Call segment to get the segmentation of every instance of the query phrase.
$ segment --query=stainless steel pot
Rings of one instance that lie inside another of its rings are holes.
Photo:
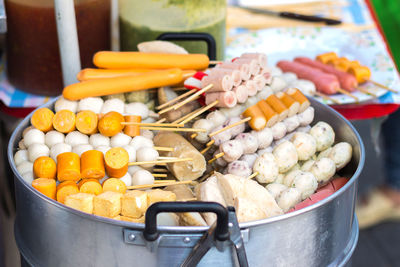
[[[22,255],[29,264],[35,266],[179,266],[185,259],[206,231],[207,227],[158,227],[158,237],[155,242],[145,241],[143,233],[144,225],[118,221],[84,213],[67,207],[42,195],[25,182],[16,169],[13,158],[24,128],[28,126],[31,114],[22,121],[11,137],[8,149],[8,159],[15,175],[17,210],[15,226],[15,235],[18,246]],[[356,245],[358,236],[358,225],[354,214],[357,180],[364,163],[364,147],[359,135],[350,123],[332,109],[311,99],[316,111],[315,121],[327,121],[336,131],[336,140],[347,141],[354,147],[352,161],[339,174],[343,176],[352,177],[350,181],[335,194],[311,206],[295,212],[272,218],[240,224],[248,261],[250,266],[341,266],[347,263]],[[232,248],[226,248],[222,253],[214,247],[202,259],[199,266],[233,266]],[[44,106],[52,108],[54,101]]]

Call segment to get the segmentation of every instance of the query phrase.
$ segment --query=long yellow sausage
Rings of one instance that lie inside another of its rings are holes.
[[[183,80],[181,69],[174,68],[174,69],[163,70],[141,74],[136,76],[125,76],[101,79],[90,80],[72,84],[64,88],[63,93],[64,98],[71,100],[79,100],[83,98],[100,96],[142,90],[177,84]]]
[[[108,78],[124,76],[136,76],[141,74],[156,71],[160,71],[156,69],[103,69],[87,68],[82,70],[78,73],[77,78],[80,81],[92,80],[95,79]],[[185,70],[181,73],[183,73],[183,79],[186,79],[193,76],[196,72],[195,70]]]
[[[183,70],[199,70],[206,69],[209,64],[209,59],[207,55],[203,54],[170,54],[154,53],[132,52],[123,52],[101,51],[94,54],[93,61],[94,65],[100,68],[111,69],[143,68],[158,69],[179,68]]]

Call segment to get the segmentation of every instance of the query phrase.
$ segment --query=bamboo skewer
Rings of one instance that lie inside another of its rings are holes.
[[[316,95],[323,98],[327,100],[329,100],[336,104],[340,104],[340,102],[333,98],[328,96],[328,95],[318,92],[315,92],[315,96]]]
[[[369,91],[363,88],[359,87],[358,86],[357,90],[365,94],[367,94],[373,96],[375,99],[377,96],[376,94]]]
[[[154,183],[158,184],[165,183],[176,182],[176,180],[155,180]]]
[[[216,60],[212,61],[210,59],[209,63],[210,65],[214,65],[223,63],[223,61],[214,61]]]
[[[158,178],[156,177],[160,178],[164,178],[167,177],[167,174],[161,174],[153,173],[153,175],[152,173],[153,177]]]
[[[158,151],[160,151],[173,152],[174,150],[174,148],[166,147],[154,146],[153,148]]]
[[[147,126],[165,127],[183,127],[184,125],[185,124],[175,123],[148,123],[130,122],[121,122],[121,125],[130,125]]]
[[[221,153],[216,154],[213,158],[208,161],[209,165],[210,164],[219,158],[223,157],[225,154],[224,152],[219,152]]]
[[[352,98],[357,102],[359,101],[358,97],[357,97],[345,90],[340,88],[335,89],[339,92]]]
[[[184,105],[194,100],[202,94],[204,93],[213,87],[212,83],[211,85],[210,83],[209,85],[205,87],[198,91],[194,94],[182,101],[172,106],[175,111]]]
[[[163,187],[171,185],[189,184],[193,182],[190,180],[186,180],[188,181],[170,182],[161,183],[153,184],[140,185],[132,186],[128,186],[127,189],[131,190],[140,189],[144,189],[156,187]]]
[[[221,129],[216,131],[209,134],[209,137],[212,137],[224,131],[232,128],[236,126],[246,122],[252,119],[250,118],[252,117],[248,117],[246,118],[241,120],[237,122],[227,126]]]
[[[175,103],[181,99],[186,97],[196,92],[196,89],[193,89],[189,91],[173,99],[172,99],[165,103],[154,108],[158,110],[163,109],[163,108]]]
[[[172,122],[175,123],[180,123],[184,120],[191,116],[201,109],[201,108],[198,109],[193,111],[178,119]]]
[[[135,162],[129,162],[128,164],[129,166],[133,166],[147,164],[153,164],[157,165],[161,164],[170,163],[180,162],[191,161],[194,159],[190,158],[176,158],[178,159],[162,160],[149,161]]]
[[[166,121],[166,118],[162,118],[159,120],[155,122],[157,123],[161,123]]]
[[[206,148],[205,148],[201,151],[200,152],[201,154],[205,154],[211,147],[212,146],[206,146]]]
[[[375,85],[386,90],[394,93],[398,93],[399,92],[386,86],[382,84],[372,80],[367,80],[367,82],[370,82]]]
[[[153,171],[156,172],[165,172],[163,173],[168,172],[168,170],[163,168],[153,168]]]
[[[252,174],[245,179],[252,179],[258,175],[259,173],[260,172],[256,172]]]
[[[171,157],[163,156],[159,156],[158,159],[161,160],[168,160],[179,159],[176,157]]]
[[[163,131],[172,131],[189,132],[206,132],[206,129],[187,128],[172,128],[162,127],[158,127],[144,126],[146,127],[141,127],[139,128],[148,130]]]
[[[170,106],[163,109],[158,112],[159,116],[160,115],[169,111],[174,110],[176,104],[171,106]],[[195,100],[199,98],[199,96],[197,96],[192,100]]]
[[[209,141],[206,145],[208,147],[212,146],[215,142],[214,138],[213,140]]]
[[[215,101],[206,106],[205,106],[201,108],[196,112],[187,118],[180,123],[185,124],[195,118],[203,113],[208,110],[217,105],[219,102],[220,101],[216,100]]]
[[[190,137],[191,139],[195,139],[193,138],[197,137],[198,134],[197,133],[193,133]]]

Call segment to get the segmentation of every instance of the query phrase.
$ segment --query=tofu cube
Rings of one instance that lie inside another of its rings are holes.
[[[147,193],[143,191],[137,190],[132,190],[134,191],[129,191],[123,195],[121,202],[121,213],[123,216],[127,216],[133,218],[139,218],[143,216],[147,208]]]
[[[69,207],[91,214],[93,213],[93,200],[95,195],[94,194],[82,193],[78,193],[76,194],[68,195],[65,199],[65,200],[64,204]]]
[[[93,210],[93,214],[110,218],[113,218],[121,213],[121,202],[122,194],[120,193],[115,192],[111,191],[107,191],[94,197]]]
[[[159,202],[172,201],[176,201],[176,196],[173,192],[161,190],[162,189],[157,189],[149,191],[148,191],[147,195],[147,199],[148,205],[149,206],[154,203]]]

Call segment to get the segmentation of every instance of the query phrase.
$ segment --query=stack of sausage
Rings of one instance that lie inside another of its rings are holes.
[[[237,103],[242,104],[246,102],[249,97],[254,96],[263,89],[267,82],[269,77],[269,73],[267,67],[267,58],[265,54],[257,53],[246,53],[237,58],[234,59],[230,62],[226,62],[219,64],[214,68],[208,70],[203,73],[198,73],[194,75],[194,77],[185,81],[185,86],[189,88],[203,88],[211,84],[214,86],[205,93],[205,101],[207,105],[217,100],[219,101],[217,107],[233,108]]]

